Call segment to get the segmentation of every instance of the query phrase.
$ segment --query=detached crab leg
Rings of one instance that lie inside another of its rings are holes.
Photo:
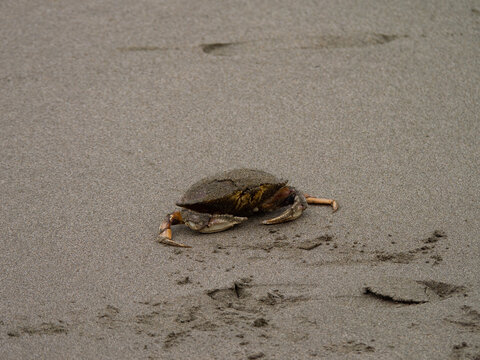
[[[183,219],[181,215],[180,211],[176,211],[166,216],[159,229],[159,234],[157,238],[158,242],[163,243],[167,245],[188,248],[190,248],[190,246],[175,242],[175,241],[171,240],[172,236],[171,225],[182,224],[184,223]]]
[[[338,209],[338,203],[334,200],[333,199],[319,198],[313,197],[307,194],[304,194],[306,200],[308,204],[325,205],[327,205],[332,206],[333,212],[337,211]]]

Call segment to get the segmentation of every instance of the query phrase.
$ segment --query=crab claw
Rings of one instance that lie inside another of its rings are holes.
[[[268,225],[281,223],[294,220],[301,216],[303,212],[308,206],[305,198],[301,193],[294,192],[294,197],[293,204],[288,208],[283,213],[276,217],[266,220],[262,221],[263,224]]]

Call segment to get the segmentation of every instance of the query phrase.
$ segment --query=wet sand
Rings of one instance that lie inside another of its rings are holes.
[[[480,355],[480,206],[479,47],[480,3],[473,1],[407,1],[244,2],[104,1],[3,2],[0,6],[0,102],[1,115],[0,148],[0,346],[3,359],[100,359],[477,359]],[[260,216],[225,232],[202,236],[182,226],[173,227],[174,238],[192,249],[169,248],[156,242],[158,227],[190,184],[212,173],[238,167],[258,168],[289,179],[291,184],[312,195],[336,198],[341,208],[334,214],[329,207],[309,207],[301,218],[288,224],[263,226]]]

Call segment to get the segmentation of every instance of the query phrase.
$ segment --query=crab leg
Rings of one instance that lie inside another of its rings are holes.
[[[243,217],[238,217],[226,214],[222,215],[223,214],[215,214],[211,216],[207,225],[198,231],[202,233],[209,233],[220,232],[229,229],[235,225],[244,222],[249,218]],[[189,224],[186,225],[191,227]]]
[[[304,194],[306,200],[308,204],[325,205],[327,205],[332,206],[333,212],[337,211],[338,209],[338,204],[335,200],[331,199],[321,198],[313,197],[307,194]]]
[[[190,248],[190,246],[175,242],[175,241],[171,240],[172,236],[171,225],[182,224],[184,223],[183,219],[181,215],[180,211],[176,211],[166,216],[159,229],[159,234],[157,238],[157,241],[164,244],[172,246],[182,247],[186,248]]]

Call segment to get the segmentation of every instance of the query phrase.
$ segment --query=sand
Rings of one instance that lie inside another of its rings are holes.
[[[480,355],[480,206],[479,44],[480,8],[479,1],[249,1],[245,2],[183,1],[3,1],[0,7],[0,122],[0,345],[1,359],[479,359]],[[159,224],[188,186],[206,175],[237,167],[258,168],[290,180],[291,184],[313,195],[336,198],[341,208],[334,214],[329,207],[310,207],[297,222],[265,227],[257,217],[224,233],[202,235],[181,226],[173,228],[174,239],[192,246],[191,250],[168,247],[155,242]]]

